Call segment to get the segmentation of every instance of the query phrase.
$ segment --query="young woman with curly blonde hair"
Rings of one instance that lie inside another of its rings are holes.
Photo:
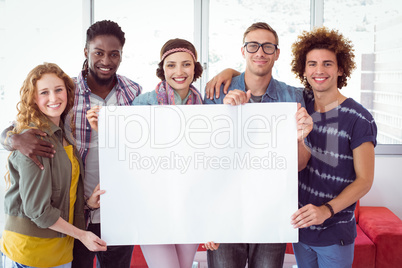
[[[29,129],[36,128],[48,134],[41,139],[51,142],[57,151],[53,158],[39,158],[45,168],[41,170],[32,160],[17,151],[12,152],[8,160],[9,173],[6,177],[8,188],[4,199],[6,222],[1,241],[1,251],[3,255],[3,267],[71,267],[74,239],[79,239],[92,251],[106,251],[106,243],[91,232],[85,231],[83,179],[81,161],[75,150],[73,135],[65,135],[64,126],[68,113],[74,105],[74,81],[55,64],[45,63],[35,67],[27,76],[20,91],[21,99],[17,106],[18,112],[15,129],[9,134],[21,133]],[[98,206],[99,196],[102,191],[96,191],[87,202],[92,206]]]

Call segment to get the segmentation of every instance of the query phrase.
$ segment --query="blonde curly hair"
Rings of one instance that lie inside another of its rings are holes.
[[[20,96],[21,100],[17,103],[17,109],[18,111],[16,121],[16,125],[13,130],[8,132],[7,136],[20,133],[26,129],[36,128],[42,130],[49,128],[49,119],[40,110],[36,103],[37,89],[37,81],[41,79],[44,74],[54,74],[64,81],[67,93],[67,105],[60,118],[61,128],[63,128],[65,121],[67,115],[74,105],[75,89],[75,83],[59,66],[53,63],[45,63],[35,67],[35,68],[31,70],[24,81],[20,91]],[[4,177],[6,182],[6,190],[10,187],[10,175],[7,164],[7,171]],[[73,115],[71,118],[70,124],[72,139],[74,136],[75,128]]]
[[[37,81],[41,79],[44,74],[54,74],[65,82],[67,94],[67,105],[61,116],[60,120],[63,125],[67,115],[74,105],[74,99],[75,83],[59,66],[53,63],[45,63],[35,67],[35,68],[31,70],[24,81],[20,91],[20,100],[17,104],[17,111],[16,126],[12,133],[19,133],[25,129],[32,128],[32,124],[36,126],[36,128],[43,130],[44,129],[49,128],[49,122],[44,114],[40,110],[36,103],[37,89]]]

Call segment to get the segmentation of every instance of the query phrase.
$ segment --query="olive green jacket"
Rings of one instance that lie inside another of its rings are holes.
[[[5,195],[4,206],[6,218],[5,230],[11,231],[30,236],[45,238],[65,237],[64,234],[49,229],[60,217],[67,221],[69,220],[70,197],[70,189],[72,174],[72,168],[71,163],[63,147],[62,141],[63,137],[62,129],[50,122],[50,129],[44,131],[49,135],[43,138],[43,139],[52,143],[57,153],[51,158],[38,157],[39,161],[43,162],[44,170],[42,170],[30,159],[17,151],[12,152],[8,160],[11,185]],[[76,152],[75,154],[80,164],[80,173],[77,190],[77,197],[74,209],[74,226],[85,230],[84,207],[83,174],[84,173],[80,157]]]

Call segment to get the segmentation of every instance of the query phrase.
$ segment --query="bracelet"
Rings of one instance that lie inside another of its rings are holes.
[[[88,201],[89,198],[86,198],[85,201],[85,206],[89,209],[87,210],[94,211],[98,209],[99,208],[94,208],[89,205],[87,201]]]
[[[334,215],[335,214],[333,209],[331,205],[329,203],[325,203],[324,206],[325,206],[329,209],[331,214],[330,218],[332,218]]]

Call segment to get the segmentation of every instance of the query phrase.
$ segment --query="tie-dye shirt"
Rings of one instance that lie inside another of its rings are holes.
[[[314,112],[314,97],[312,93],[305,91],[304,96],[307,111],[312,116],[314,123],[314,128],[307,138],[307,144],[311,149],[312,154],[306,168],[299,173],[299,207],[309,204],[319,206],[331,200],[341,193],[343,189],[353,182],[356,178],[353,161],[353,150],[366,142],[371,142],[376,146],[377,127],[371,114],[360,104],[349,98],[337,107],[325,113]],[[327,246],[336,244],[344,245],[353,243],[356,236],[356,224],[354,216],[355,203],[347,208],[335,214],[333,218],[328,219],[322,224],[300,229],[300,242],[313,246]]]

